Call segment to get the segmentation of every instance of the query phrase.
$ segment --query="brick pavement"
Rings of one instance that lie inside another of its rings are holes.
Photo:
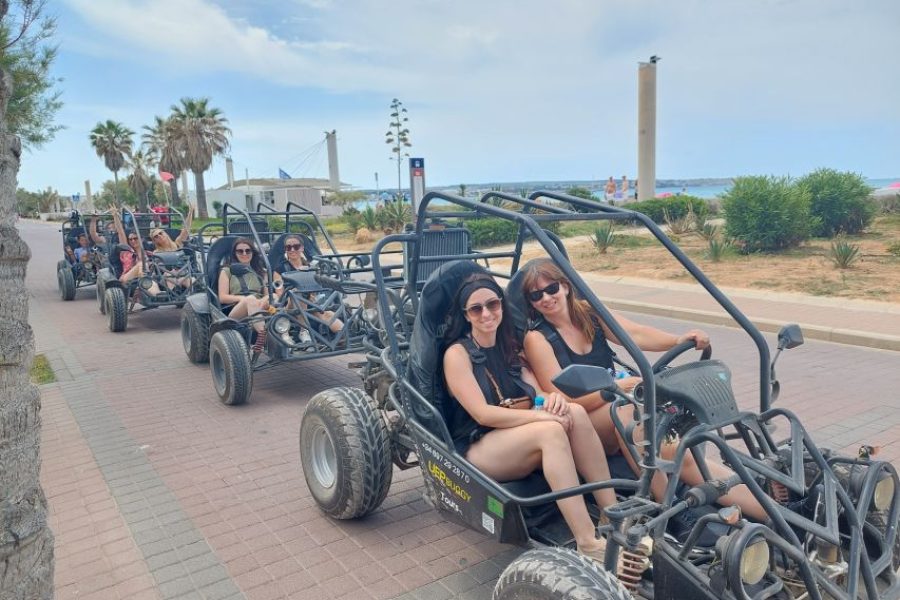
[[[282,367],[257,375],[250,405],[233,408],[222,406],[215,395],[207,368],[189,364],[180,346],[177,310],[162,309],[132,317],[124,334],[110,334],[88,288],[71,304],[58,301],[53,273],[58,236],[46,225],[25,226],[24,234],[34,253],[27,286],[32,295],[31,316],[39,351],[47,353],[61,381],[42,387],[44,430],[42,479],[49,498],[52,524],[57,535],[57,596],[61,598],[419,598],[488,598],[498,572],[519,552],[445,521],[421,500],[421,476],[414,470],[396,473],[385,505],[360,522],[336,522],[322,516],[310,498],[300,471],[296,437],[304,404],[317,391],[335,385],[355,385],[357,380],[340,358]],[[900,460],[900,372],[897,353],[821,342],[811,342],[782,356],[779,371],[783,386],[781,404],[797,411],[816,438],[850,450],[863,441],[883,444],[890,460]],[[745,407],[755,403],[758,392],[753,378],[757,365],[745,335],[733,329],[710,327],[717,356],[725,358],[735,372],[735,390]],[[639,316],[640,320],[676,331],[688,325],[667,319]]]

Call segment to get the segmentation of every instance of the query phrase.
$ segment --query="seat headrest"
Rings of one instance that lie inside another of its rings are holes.
[[[206,256],[206,260],[205,271],[207,279],[207,284],[211,290],[216,291],[220,267],[223,260],[230,255],[235,241],[239,236],[228,235],[219,238],[212,243]]]
[[[506,289],[506,302],[507,312],[505,316],[511,319],[517,341],[521,344],[528,329],[529,317],[529,307],[523,293],[523,285],[526,268],[539,259],[533,259],[520,267],[517,271],[511,278]]]
[[[415,388],[444,415],[447,393],[444,383],[441,356],[447,345],[453,341],[444,339],[446,332],[447,318],[458,290],[465,278],[475,273],[487,273],[483,267],[469,260],[458,260],[443,264],[431,274],[425,283],[421,295],[410,342],[409,355],[409,377]],[[428,425],[426,418],[421,413],[418,418]]]

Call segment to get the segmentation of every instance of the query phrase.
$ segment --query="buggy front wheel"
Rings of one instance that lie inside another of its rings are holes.
[[[72,269],[65,261],[60,261],[57,268],[57,273],[58,285],[60,296],[63,301],[69,301],[73,300],[75,296],[76,286]]]
[[[508,565],[501,575],[494,589],[493,600],[571,600],[586,598],[596,598],[606,600],[634,600],[632,596],[615,575],[604,570],[595,562],[569,549],[547,547],[527,551]]]
[[[214,334],[210,343],[209,358],[214,387],[221,401],[227,405],[235,405],[244,404],[249,398],[252,388],[253,373],[248,350],[246,342],[239,332],[232,330],[223,330]]]
[[[96,297],[100,313],[105,315],[107,313],[105,301],[106,284],[106,280],[101,271],[97,276],[96,283]]]
[[[335,519],[357,519],[370,513],[383,503],[390,487],[393,467],[388,430],[375,405],[366,393],[358,388],[339,387],[325,390],[317,394],[309,401],[303,416],[300,429],[300,446],[301,462],[308,489],[321,510]]]
[[[109,330],[112,332],[123,332],[127,327],[127,300],[123,289],[119,287],[114,287],[106,289],[105,296],[105,302],[107,313]]]

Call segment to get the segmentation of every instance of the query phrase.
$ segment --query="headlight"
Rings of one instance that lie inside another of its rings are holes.
[[[753,585],[759,582],[763,577],[768,569],[770,554],[769,546],[764,539],[760,539],[750,543],[744,550],[740,559],[740,576],[742,581],[746,584]]]
[[[882,511],[887,510],[890,506],[894,495],[895,487],[894,481],[890,474],[885,472],[887,476],[876,484],[873,496],[873,503],[876,510]]]
[[[284,317],[277,317],[274,321],[272,326],[275,332],[279,334],[287,333],[290,329],[291,324],[288,318]]]
[[[150,289],[153,285],[153,280],[148,277],[144,277],[140,279],[139,284],[141,288],[146,291]]]

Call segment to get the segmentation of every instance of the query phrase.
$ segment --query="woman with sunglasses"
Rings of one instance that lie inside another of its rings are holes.
[[[452,399],[448,404],[447,423],[457,451],[478,468],[499,481],[509,481],[524,477],[541,468],[552,490],[559,490],[579,485],[579,474],[590,482],[610,479],[610,475],[603,448],[584,409],[576,404],[568,404],[555,391],[547,395],[547,410],[511,410],[506,400],[524,395],[534,398],[537,382],[521,363],[510,325],[503,320],[504,307],[503,292],[492,278],[484,274],[476,274],[466,279],[458,291],[450,313],[447,339],[457,340],[445,350],[443,359],[444,377]],[[596,537],[596,530],[583,498],[576,495],[556,502],[575,538],[579,552],[596,560],[602,560],[606,541]],[[599,506],[608,506],[616,502],[613,489],[592,492]]]
[[[296,235],[288,234],[285,238],[284,242],[285,258],[275,270],[281,274],[294,271],[307,270],[310,268],[304,256],[304,246],[301,238]],[[335,319],[335,314],[331,311],[315,311],[316,315],[321,317],[323,321],[329,324],[329,329],[334,333],[340,332],[344,325],[340,319]],[[306,329],[300,331],[299,337],[301,343],[307,343],[312,342]]]
[[[620,343],[608,326],[586,301],[577,298],[571,282],[551,259],[537,259],[524,266],[523,289],[531,317],[539,324],[525,335],[524,346],[526,358],[543,389],[556,390],[551,381],[561,370],[560,362],[601,366],[614,371],[613,352],[608,342]],[[579,398],[569,399],[569,403],[581,406],[587,411],[608,455],[613,455],[621,451],[635,473],[640,472],[626,448],[626,443],[618,434],[610,414],[610,404],[599,391]],[[679,336],[637,323],[617,314],[615,320],[643,351],[666,351],[688,340],[694,341],[696,349],[709,347],[709,337],[704,331],[693,329]],[[764,519],[767,515],[745,485],[739,485],[718,501],[724,506],[738,504],[750,516]],[[687,453],[680,477],[688,485],[698,485],[704,481],[692,455]],[[662,498],[666,485],[666,476],[658,472],[650,488],[655,498]],[[630,393],[640,381],[640,377],[628,376],[615,381],[624,393]],[[733,474],[725,467],[709,460],[708,464],[714,477],[725,480]],[[677,442],[663,442],[660,455],[669,461],[674,455]],[[557,356],[559,344],[551,344],[547,337],[555,332],[560,337],[566,356]],[[632,420],[631,407],[623,407],[618,412],[619,419],[626,424]]]
[[[263,265],[262,258],[250,239],[243,237],[235,239],[228,264],[220,270],[218,285],[218,297],[223,308],[230,308],[228,314],[231,319],[242,319],[268,310],[269,306],[267,279],[267,271]],[[252,348],[253,352],[261,352],[264,347],[267,333],[264,320],[257,320],[252,324],[258,335]],[[282,281],[277,271],[272,278],[276,285],[275,293],[279,298],[284,288],[278,285]]]
[[[175,240],[172,240],[168,232],[161,228],[154,228],[150,230],[150,238],[156,251],[176,251],[182,248],[185,242],[189,239],[194,209],[192,205],[190,205],[184,221],[184,226]]]

